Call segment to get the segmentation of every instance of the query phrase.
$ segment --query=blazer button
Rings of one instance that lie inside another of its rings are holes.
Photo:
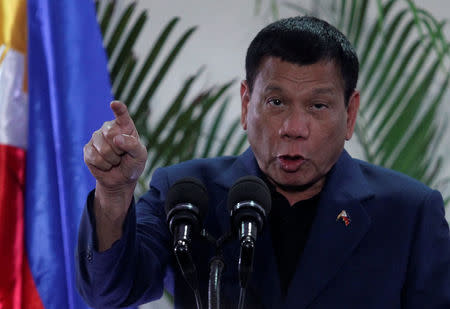
[[[88,262],[92,262],[93,256],[92,251],[88,251],[87,254],[87,258]]]

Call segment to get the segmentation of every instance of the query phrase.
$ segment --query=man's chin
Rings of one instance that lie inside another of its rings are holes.
[[[279,183],[275,182],[275,185],[280,189],[286,192],[299,192],[306,191],[311,188],[314,184],[315,183],[297,184],[289,184]]]
[[[305,191],[311,188],[315,183],[313,182],[299,182],[299,180],[297,176],[296,179],[291,180],[287,179],[275,179],[269,176],[269,180],[277,187],[282,190],[286,192],[300,192]]]

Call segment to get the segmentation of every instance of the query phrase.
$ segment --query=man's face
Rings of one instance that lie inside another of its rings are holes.
[[[333,62],[325,61],[303,66],[290,63],[274,57],[267,57],[262,62],[255,80],[251,95],[246,81],[241,84],[242,111],[241,122],[248,135],[248,139],[260,168],[277,187],[283,191],[321,190],[327,173],[335,163],[343,150],[345,140],[351,139],[359,103],[359,92],[354,92],[349,101],[348,107],[345,106],[344,91],[344,84],[339,70]]]

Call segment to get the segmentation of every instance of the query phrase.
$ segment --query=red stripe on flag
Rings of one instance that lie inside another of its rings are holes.
[[[24,203],[25,181],[25,163],[26,154],[25,150],[16,147],[5,145],[0,145],[0,259],[0,308],[10,308],[14,309],[25,308],[44,308],[39,297],[33,280],[31,274],[25,253],[24,232]]]

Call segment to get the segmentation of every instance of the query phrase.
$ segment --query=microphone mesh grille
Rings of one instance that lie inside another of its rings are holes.
[[[187,177],[179,180],[174,183],[170,188],[167,195],[165,206],[165,210],[166,214],[173,208],[178,204],[183,203],[189,203],[197,207],[200,213],[200,221],[205,217],[208,207],[208,196],[207,191],[205,187],[201,181],[195,178],[191,177]]]
[[[229,211],[231,211],[237,203],[245,201],[252,201],[257,202],[265,211],[267,215],[270,211],[271,207],[271,198],[270,191],[264,181],[259,178],[255,176],[244,176],[236,181],[231,188],[229,192],[228,198],[228,202],[227,206]]]

